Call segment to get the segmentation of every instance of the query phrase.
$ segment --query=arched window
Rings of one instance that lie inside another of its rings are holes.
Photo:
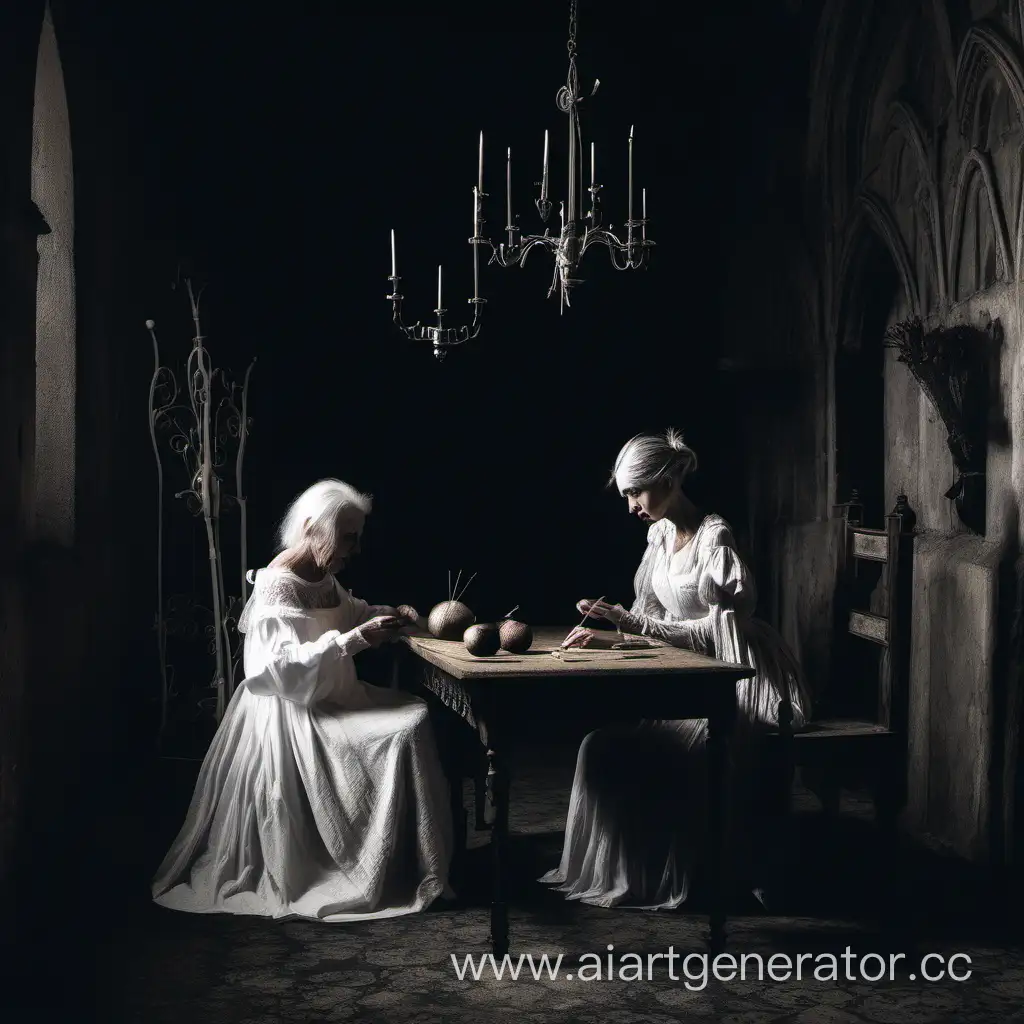
[[[34,101],[31,178],[31,197],[47,225],[38,238],[36,333],[34,496],[34,535],[39,539],[70,545],[74,538],[75,502],[76,308],[74,255],[74,199],[70,128],[62,68],[50,9],[47,4],[38,48]]]

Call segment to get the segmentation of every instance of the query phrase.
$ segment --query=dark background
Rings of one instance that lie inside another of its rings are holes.
[[[600,91],[582,105],[585,161],[595,140],[606,224],[626,221],[627,131],[635,124],[635,204],[646,186],[655,253],[649,271],[618,273],[601,249],[588,254],[572,308],[560,317],[557,298],[546,299],[553,263],[539,250],[524,268],[481,267],[481,292],[488,300],[480,337],[436,363],[428,343],[411,343],[391,323],[389,231],[395,228],[407,323],[431,317],[440,262],[450,323],[468,320],[472,290],[471,205],[479,131],[485,133],[486,232],[497,241],[504,223],[504,153],[512,146],[514,208],[526,233],[542,231],[534,206],[545,129],[551,130],[552,225],[566,190],[566,120],[553,103],[567,72],[568,4],[530,2],[506,6],[444,7],[427,17],[402,12],[343,14],[330,5],[301,5],[287,10],[191,4],[97,5],[117,61],[98,69],[122,85],[110,92],[133,106],[139,135],[124,150],[143,202],[145,241],[138,255],[147,283],[132,302],[157,322],[163,360],[179,371],[192,335],[185,296],[171,285],[185,272],[203,287],[203,327],[215,364],[239,375],[255,356],[248,409],[254,421],[245,462],[250,568],[270,561],[275,526],[292,497],[321,476],[339,476],[376,497],[361,556],[342,581],[371,602],[412,602],[424,612],[447,596],[448,572],[479,573],[464,598],[483,620],[518,606],[527,622],[572,623],[578,598],[603,594],[628,606],[646,531],[605,483],[619,447],[636,432],[678,426],[701,460],[691,491],[701,504],[730,518],[745,546],[744,385],[719,369],[725,311],[744,298],[729,253],[772,204],[785,119],[801,122],[807,66],[785,55],[804,45],[781,5],[736,4],[728,12],[688,13],[684,29],[667,3],[614,8],[583,0],[577,42],[581,92],[600,79]],[[168,513],[168,555],[202,596],[208,588],[202,527],[178,505]],[[139,374],[139,419],[123,428],[145,441],[146,376]],[[140,501],[148,503],[155,476],[151,458],[139,463]],[[134,357],[144,367],[149,342],[140,322]],[[186,486],[168,461],[168,489]],[[152,538],[138,556],[152,562]]]

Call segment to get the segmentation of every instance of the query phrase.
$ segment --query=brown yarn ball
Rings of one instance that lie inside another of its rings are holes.
[[[501,622],[499,629],[501,648],[511,653],[521,654],[529,650],[534,639],[532,629],[525,623],[510,619],[506,619]]]
[[[501,647],[499,628],[494,624],[489,623],[485,624],[475,624],[466,629],[463,638],[466,649],[472,655],[479,657],[489,657],[495,655]]]
[[[475,614],[463,603],[456,601],[445,601],[435,606],[431,611],[428,618],[428,628],[431,634],[439,639],[448,640],[457,640],[462,636],[467,628],[475,622]]]

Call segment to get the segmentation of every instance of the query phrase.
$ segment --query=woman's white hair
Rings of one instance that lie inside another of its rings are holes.
[[[667,477],[680,483],[697,468],[698,462],[695,452],[685,444],[681,433],[671,427],[663,434],[638,434],[628,441],[619,452],[608,486],[615,486],[621,495],[630,490],[644,490]]]
[[[328,549],[334,547],[336,524],[343,511],[349,510],[361,516],[367,516],[372,510],[372,496],[362,493],[343,481],[329,478],[318,481],[303,492],[292,502],[280,524],[278,531],[279,550],[296,548],[306,543],[311,543],[314,549],[323,553],[329,559]]]

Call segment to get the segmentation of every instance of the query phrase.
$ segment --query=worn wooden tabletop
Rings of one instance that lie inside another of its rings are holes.
[[[533,627],[534,640],[530,650],[523,654],[510,654],[504,651],[490,657],[477,657],[470,654],[462,641],[441,641],[425,633],[403,637],[403,642],[420,657],[457,679],[493,679],[577,675],[667,675],[680,673],[731,677],[733,681],[744,676],[737,671],[739,666],[659,642],[654,647],[636,650],[578,649],[559,651],[560,645],[573,626],[552,627]]]

